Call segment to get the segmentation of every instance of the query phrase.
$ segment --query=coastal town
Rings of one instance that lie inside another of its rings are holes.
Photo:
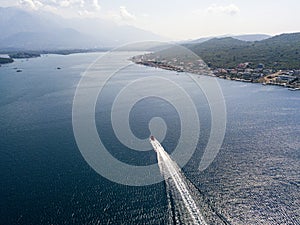
[[[237,64],[235,68],[210,68],[204,61],[199,58],[198,59],[186,60],[179,57],[163,57],[156,53],[151,53],[147,54],[133,57],[131,59],[134,63],[178,72],[178,73],[185,72],[201,75],[207,75],[229,80],[244,82],[255,83],[260,83],[264,85],[276,85],[286,87],[290,90],[300,90],[300,69],[296,70],[278,70],[271,68],[266,68],[264,64],[260,63],[257,66],[250,62],[246,62]]]

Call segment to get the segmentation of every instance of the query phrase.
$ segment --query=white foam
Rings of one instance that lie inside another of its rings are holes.
[[[169,188],[175,188],[180,195],[178,201],[182,201],[185,209],[181,209],[188,212],[188,217],[191,221],[188,222],[195,225],[199,224],[201,225],[206,223],[202,214],[189,191],[185,181],[186,179],[182,173],[179,167],[175,161],[173,161],[169,155],[164,149],[161,145],[156,139],[153,140],[149,139],[152,145],[157,154],[158,163],[161,173],[167,182],[171,182],[172,184],[166,186]]]

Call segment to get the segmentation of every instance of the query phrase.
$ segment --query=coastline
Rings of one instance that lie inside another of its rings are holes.
[[[264,70],[261,68],[254,70],[248,68],[226,69],[221,68],[215,69],[210,68],[201,60],[192,61],[186,62],[178,57],[170,59],[161,57],[158,53],[150,53],[148,54],[135,56],[130,59],[133,62],[137,64],[172,71],[179,73],[185,72],[190,73],[197,75],[203,75],[216,77],[222,79],[241,82],[254,83],[260,83],[263,85],[272,85],[284,87],[294,91],[300,90],[300,82],[299,76],[290,76],[290,70],[284,71],[280,70],[275,72],[271,69]],[[264,73],[265,70],[269,73]]]

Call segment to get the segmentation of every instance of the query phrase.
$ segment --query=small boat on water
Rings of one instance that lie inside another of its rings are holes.
[[[153,149],[156,153],[160,147],[161,149],[161,144],[157,141],[153,135],[151,135],[149,139],[152,146],[153,146]]]

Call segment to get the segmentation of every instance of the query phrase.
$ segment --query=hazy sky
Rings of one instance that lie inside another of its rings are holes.
[[[54,12],[67,17],[82,17],[86,16],[95,17],[100,17],[123,24],[129,24],[174,39],[188,39],[214,35],[254,33],[277,34],[287,32],[300,32],[300,0],[253,0],[249,1],[239,0],[215,0],[211,1],[205,0],[145,0],[75,0],[0,0],[0,6],[9,6],[18,5],[25,8],[30,8],[34,10],[45,10]]]

